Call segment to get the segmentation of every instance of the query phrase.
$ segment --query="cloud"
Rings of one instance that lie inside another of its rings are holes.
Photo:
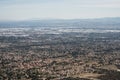
[[[31,5],[35,4],[36,5],[40,5],[51,4],[56,6],[57,5],[71,6],[82,7],[103,7],[104,8],[105,7],[110,8],[114,7],[112,8],[120,8],[120,0],[0,0],[0,5],[3,6],[16,5],[16,6],[19,5]]]
[[[91,8],[120,8],[120,5],[112,4],[99,4],[95,5],[80,5],[76,7],[78,7]]]
[[[79,7],[92,7],[105,8],[120,8],[120,0],[82,0],[84,1],[80,0],[76,0],[73,2],[71,2],[71,6],[72,5]]]
[[[10,19],[17,20],[21,20],[33,18],[69,18],[82,18],[101,17],[105,17],[120,16],[120,0],[0,0],[0,20],[8,20],[6,19],[12,20]]]

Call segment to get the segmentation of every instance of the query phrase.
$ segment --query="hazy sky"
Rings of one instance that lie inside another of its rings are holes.
[[[0,0],[0,20],[20,20],[37,19],[68,19],[91,18],[108,17],[120,17],[120,0]]]

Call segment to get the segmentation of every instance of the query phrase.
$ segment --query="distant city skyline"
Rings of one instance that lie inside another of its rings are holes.
[[[0,0],[0,21],[13,20],[21,20],[38,19],[76,19],[93,18],[112,17],[120,17],[120,0]]]

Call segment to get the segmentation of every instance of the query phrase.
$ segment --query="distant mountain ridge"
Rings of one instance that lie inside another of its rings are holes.
[[[120,17],[110,17],[112,18],[107,17],[109,18],[104,18],[88,19],[50,19],[46,20],[48,19],[44,20],[34,20],[18,21],[8,21],[0,22],[0,28],[7,28],[16,27],[14,28],[22,27],[26,28],[27,27],[33,28],[40,27],[57,27],[70,28],[68,27],[73,28],[111,28],[109,29],[113,28],[116,29],[120,29]]]

